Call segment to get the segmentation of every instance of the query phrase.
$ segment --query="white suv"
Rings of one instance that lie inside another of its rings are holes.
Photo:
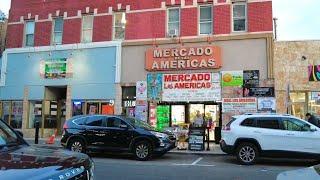
[[[242,164],[249,165],[254,164],[259,156],[270,157],[275,157],[274,156],[290,158],[290,157],[297,158],[301,158],[309,157],[318,159],[320,156],[320,128],[317,127],[304,120],[295,117],[290,115],[272,114],[243,114],[245,115],[234,116],[228,124],[222,129],[222,137],[220,144],[221,149],[226,153],[236,155],[238,160]]]

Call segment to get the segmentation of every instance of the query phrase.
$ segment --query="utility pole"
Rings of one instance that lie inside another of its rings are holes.
[[[275,40],[277,40],[277,22],[278,18],[274,17],[273,19],[274,27],[275,36]]]

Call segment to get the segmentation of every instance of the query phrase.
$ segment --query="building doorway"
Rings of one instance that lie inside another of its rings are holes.
[[[65,124],[66,116],[66,99],[67,87],[65,86],[47,86],[49,87],[45,87],[45,96],[43,104],[43,119],[42,128],[45,129],[49,129],[53,130],[53,131],[48,133],[52,134],[53,133],[56,128],[59,135],[62,133],[64,122]]]

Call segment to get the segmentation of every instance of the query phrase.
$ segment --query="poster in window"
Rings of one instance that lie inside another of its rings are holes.
[[[113,105],[102,105],[102,110],[101,114],[108,115],[113,115],[114,113],[114,109]]]
[[[89,114],[92,115],[97,114],[97,110],[98,110],[96,106],[92,105],[90,105],[89,110]]]
[[[145,81],[138,81],[136,84],[136,99],[139,100],[146,100],[147,98],[147,82]]]
[[[147,75],[147,96],[148,100],[155,101],[161,101],[162,91],[162,74],[154,73]]]

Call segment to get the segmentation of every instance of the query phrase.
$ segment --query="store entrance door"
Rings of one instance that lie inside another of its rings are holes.
[[[215,128],[220,126],[221,120],[220,116],[221,116],[220,108],[219,104],[215,103],[217,104],[189,104],[189,120],[190,124],[193,124],[197,122],[194,122],[198,119],[197,114],[201,113],[200,114],[204,121],[204,125],[209,128],[209,140],[211,141],[215,141],[215,131],[214,133]],[[206,134],[208,133],[206,130]]]

